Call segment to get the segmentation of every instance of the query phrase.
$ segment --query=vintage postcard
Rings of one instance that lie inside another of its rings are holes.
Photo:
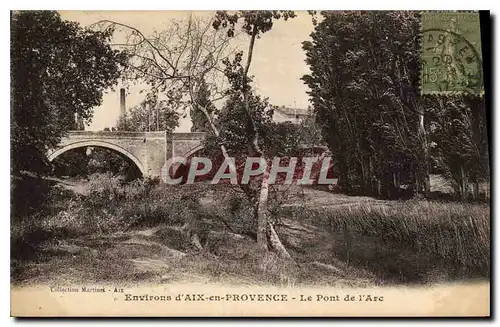
[[[491,267],[489,118],[491,114],[488,79],[490,20],[488,11],[11,11],[11,315],[15,317],[360,317],[489,317]]]

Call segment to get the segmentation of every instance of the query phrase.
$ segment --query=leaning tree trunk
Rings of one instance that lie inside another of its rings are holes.
[[[292,258],[282,243],[268,218],[267,207],[269,192],[269,173],[267,169],[263,175],[259,197],[256,206],[257,232],[257,242],[260,249],[267,252],[270,249],[274,249],[281,258]],[[219,135],[219,131],[215,125],[214,125],[212,120],[205,108],[198,106],[207,119],[212,130],[217,137]],[[220,145],[221,150],[225,159],[229,158],[228,152],[224,145]],[[248,193],[248,187],[243,187],[244,191]],[[269,239],[267,236],[269,232]]]
[[[279,238],[268,218],[267,208],[269,193],[269,172],[266,170],[263,175],[256,211],[257,215],[257,239],[258,247],[262,250],[264,254],[268,252],[270,248],[277,251],[278,254],[283,257],[291,258]],[[242,91],[244,103],[244,107],[250,124],[254,134],[251,146],[256,153],[265,158],[264,154],[259,145],[259,134],[249,108],[249,100],[248,73],[252,59],[254,44],[258,32],[257,25],[254,25],[249,46],[248,56],[242,78]],[[199,106],[209,122],[211,128],[217,137],[219,132],[205,108]],[[228,158],[227,150],[222,144],[221,149],[225,158]],[[249,188],[244,188],[244,192],[248,192]],[[270,236],[268,241],[267,235],[269,230]]]
[[[269,192],[269,173],[267,169],[263,172],[263,175],[260,192],[257,205],[257,241],[258,247],[263,251],[268,251],[267,232],[267,227],[269,222],[267,212],[267,207]]]
[[[267,207],[269,195],[269,171],[266,169],[263,174],[257,206],[257,239],[258,247],[265,253],[270,249],[275,250],[280,257],[291,258],[291,257],[281,242],[271,223],[268,218],[268,212]],[[251,146],[255,152],[257,154],[264,158],[265,158],[264,151],[260,148],[259,141],[259,133],[251,113],[249,103],[249,98],[248,73],[252,59],[254,44],[258,32],[257,25],[254,24],[249,46],[247,61],[245,67],[243,74],[242,87],[242,91],[244,103],[244,107],[252,130],[254,134]],[[267,236],[269,230],[269,240]]]
[[[279,257],[286,259],[293,260],[291,256],[282,243],[273,226],[271,223],[268,223],[269,237],[269,244],[273,250],[277,253]]]

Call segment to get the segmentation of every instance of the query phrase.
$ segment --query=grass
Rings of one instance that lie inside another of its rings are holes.
[[[381,282],[400,282],[409,283],[432,282],[451,279],[480,278],[488,277],[490,268],[490,206],[478,204],[470,205],[458,203],[445,203],[426,201],[407,201],[382,205],[372,204],[364,204],[319,210],[304,208],[298,214],[296,208],[290,208],[282,214],[290,216],[293,212],[296,217],[307,217],[305,221],[314,226],[321,226],[332,234],[332,250],[334,257],[341,259],[347,266],[358,267],[374,272]]]
[[[54,187],[46,194],[46,209],[11,218],[11,274],[13,283],[52,282],[56,280],[82,282],[145,282],[200,281],[242,284],[268,284],[291,287],[303,285],[363,286],[373,284],[428,283],[466,279],[489,278],[490,262],[490,207],[485,204],[444,203],[432,201],[382,201],[364,197],[351,197],[313,190],[292,189],[286,202],[272,208],[277,232],[297,264],[292,266],[271,255],[262,256],[257,250],[255,240],[244,232],[252,228],[251,211],[241,195],[232,193],[226,187],[210,188],[206,185],[187,185],[176,188],[145,181],[123,186],[108,176],[94,176],[85,195],[79,195]],[[195,234],[204,248],[199,250],[193,242]],[[230,231],[222,220],[231,225]],[[302,194],[294,198],[294,192]]]

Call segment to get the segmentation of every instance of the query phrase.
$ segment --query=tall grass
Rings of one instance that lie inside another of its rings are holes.
[[[490,268],[490,210],[488,205],[452,203],[444,203],[428,201],[407,201],[383,204],[363,204],[326,209],[291,209],[297,219],[303,219],[328,230],[335,236],[336,243],[333,249],[335,255],[345,261],[347,265],[362,267],[375,272],[384,280],[416,282],[477,277],[488,277]],[[290,208],[286,214],[290,215]]]

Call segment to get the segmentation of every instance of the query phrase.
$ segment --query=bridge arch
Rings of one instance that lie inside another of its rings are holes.
[[[189,161],[193,155],[200,151],[204,149],[204,147],[201,143],[179,156]],[[186,164],[174,163],[170,169],[171,169],[171,171],[167,173],[171,173],[173,177],[178,177],[179,172],[183,169],[182,167],[186,168]]]
[[[196,153],[204,149],[204,146],[201,144],[200,144],[191,149],[181,156],[187,159],[189,158]]]
[[[48,156],[48,160],[51,162],[63,153],[73,149],[84,147],[97,147],[110,149],[120,153],[132,161],[138,168],[143,176],[148,176],[143,165],[139,159],[131,153],[125,149],[112,143],[104,141],[96,140],[85,140],[83,141],[77,141],[63,146],[52,152]]]

